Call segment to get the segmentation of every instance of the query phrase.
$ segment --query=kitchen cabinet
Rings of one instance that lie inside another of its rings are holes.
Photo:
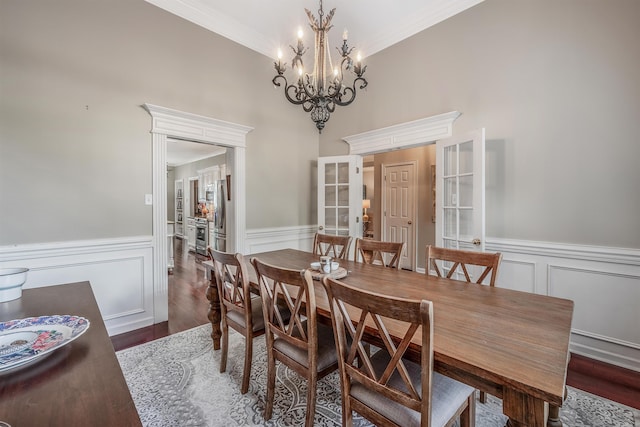
[[[175,180],[174,184],[175,204],[175,236],[182,239],[184,234],[183,223],[183,180],[182,179],[178,180]]]
[[[199,180],[200,184],[199,193],[199,199],[206,199],[206,192],[212,190],[214,185],[216,181],[226,178],[226,164],[221,165],[217,165],[204,169],[198,171]]]
[[[187,220],[187,235],[188,247],[189,251],[195,251],[196,245],[196,232],[195,219],[192,217],[188,217]]]

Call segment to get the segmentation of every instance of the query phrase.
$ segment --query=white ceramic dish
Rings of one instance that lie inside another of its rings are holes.
[[[312,262],[310,265],[313,270],[320,270],[320,264],[321,266],[320,262]]]
[[[13,320],[5,322],[0,322],[0,343],[6,344],[5,353],[0,353],[0,373],[24,366],[45,356],[76,339],[89,328],[90,322],[86,318],[69,315],[55,315],[53,316],[44,316]],[[15,351],[10,351],[11,343],[14,343]],[[28,345],[24,345],[23,341],[28,342]]]
[[[6,302],[20,298],[22,294],[22,286],[26,281],[28,269],[26,268],[0,268],[0,302]]]
[[[334,271],[338,269],[339,267],[339,263],[337,262],[332,262],[331,265],[331,271]]]

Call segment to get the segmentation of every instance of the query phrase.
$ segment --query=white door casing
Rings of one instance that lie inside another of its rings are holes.
[[[168,254],[167,233],[167,182],[166,178],[167,138],[176,138],[212,144],[230,148],[227,152],[227,161],[230,165],[230,172],[233,177],[231,190],[235,196],[231,208],[228,234],[235,236],[235,252],[244,252],[246,235],[246,136],[253,128],[155,105],[145,103],[142,107],[152,116],[152,142],[153,248],[154,324],[168,320],[168,291],[167,258]]]
[[[405,242],[405,246],[400,261],[400,268],[415,270],[416,264],[416,245],[417,215],[417,181],[417,165],[415,161],[389,165],[382,165],[382,180],[383,210],[382,217],[383,241]]]

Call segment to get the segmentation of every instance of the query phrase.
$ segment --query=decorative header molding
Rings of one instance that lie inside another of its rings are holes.
[[[151,132],[165,134],[171,137],[197,141],[201,141],[228,146],[237,147],[246,147],[246,134],[253,130],[254,128],[246,126],[185,112],[146,103],[143,106],[153,118],[152,127]]]
[[[358,154],[362,155],[371,154],[404,148],[409,148],[426,144],[434,141],[452,136],[452,128],[453,122],[462,114],[456,111],[446,113],[417,120],[361,133],[343,138],[350,146],[350,154]]]

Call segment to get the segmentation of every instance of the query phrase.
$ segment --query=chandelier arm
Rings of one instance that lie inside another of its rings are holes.
[[[316,105],[313,100],[308,99],[302,103],[302,107],[304,111],[308,113],[309,112],[313,110],[316,106]]]
[[[302,105],[309,100],[304,91],[301,92],[299,87],[297,87],[293,84],[288,84],[286,77],[282,75],[277,75],[273,78],[272,82],[274,85],[279,87],[283,86],[279,80],[281,79],[284,81],[284,94],[288,101],[296,105]]]
[[[356,91],[355,87],[349,87],[345,86],[338,92],[334,95],[333,99],[336,104],[340,106],[346,106],[350,104],[355,100],[356,96]],[[342,101],[345,96],[346,100]]]

